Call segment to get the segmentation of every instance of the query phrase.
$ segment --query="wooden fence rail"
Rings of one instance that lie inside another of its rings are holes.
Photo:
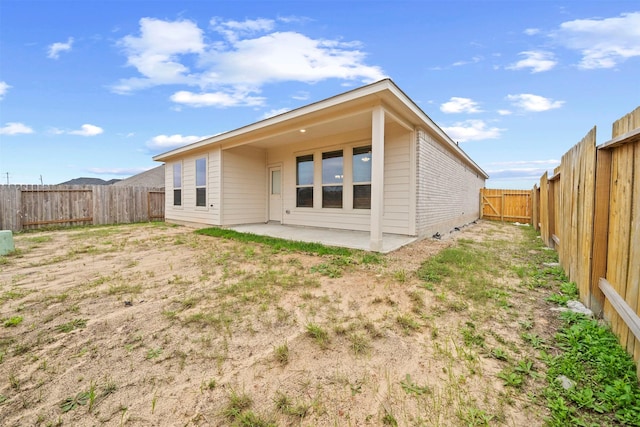
[[[105,186],[66,186],[0,185],[0,229],[16,231],[53,226],[66,226],[86,224],[116,224],[160,220],[164,218],[164,188]]]
[[[539,187],[535,186],[532,192],[534,200],[533,225],[540,229],[543,241],[558,251],[560,262],[568,277],[578,285],[582,302],[610,323],[613,331],[636,362],[640,361],[640,131],[640,106],[613,124],[612,140],[596,147],[596,128],[592,130],[562,157],[561,164],[550,178],[546,173],[541,177]]]

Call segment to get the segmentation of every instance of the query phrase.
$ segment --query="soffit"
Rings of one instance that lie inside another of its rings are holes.
[[[241,145],[248,145],[265,148],[320,138],[327,138],[338,134],[363,130],[371,128],[371,111],[375,106],[382,105],[394,114],[385,116],[385,123],[392,123],[398,118],[413,127],[421,121],[391,89],[396,87],[389,81],[382,81],[375,84],[295,110],[199,142],[156,156],[155,160],[166,161],[218,145],[224,149]],[[306,133],[301,133],[300,129],[305,129]]]

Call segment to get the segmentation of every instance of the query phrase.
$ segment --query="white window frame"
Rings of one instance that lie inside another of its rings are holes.
[[[195,201],[196,207],[207,207],[207,194],[206,190],[207,186],[207,161],[206,157],[202,157],[195,160],[195,188],[196,194]],[[204,162],[204,170],[202,171],[203,175],[202,177],[203,181],[199,181],[198,166],[199,162]],[[204,200],[202,200],[202,204],[199,204],[199,200],[198,196],[199,190],[204,192]]]
[[[183,168],[182,161],[173,163],[172,169],[173,189],[173,207],[182,207],[183,203],[183,183]],[[178,201],[180,203],[176,203],[176,192],[179,192]]]

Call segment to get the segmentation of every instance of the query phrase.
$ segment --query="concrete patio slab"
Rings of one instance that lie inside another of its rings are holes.
[[[370,251],[370,233],[365,231],[358,231],[296,226],[277,224],[279,223],[268,223],[264,224],[248,224],[227,227],[230,229],[241,232],[299,241],[320,243],[329,246],[335,246]],[[382,253],[389,253],[417,240],[415,237],[391,234],[383,234],[383,242]]]

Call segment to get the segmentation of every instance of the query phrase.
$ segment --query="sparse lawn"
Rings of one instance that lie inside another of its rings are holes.
[[[634,425],[640,418],[640,396],[632,364],[606,330],[593,321],[549,311],[576,295],[560,268],[542,265],[557,260],[555,252],[544,250],[532,229],[482,221],[443,241],[425,240],[388,255],[291,242],[217,229],[194,230],[159,223],[71,229],[15,235],[16,252],[0,258],[0,415],[1,425],[169,425],[308,426],[503,425]],[[577,385],[565,391],[556,379],[563,374]]]

